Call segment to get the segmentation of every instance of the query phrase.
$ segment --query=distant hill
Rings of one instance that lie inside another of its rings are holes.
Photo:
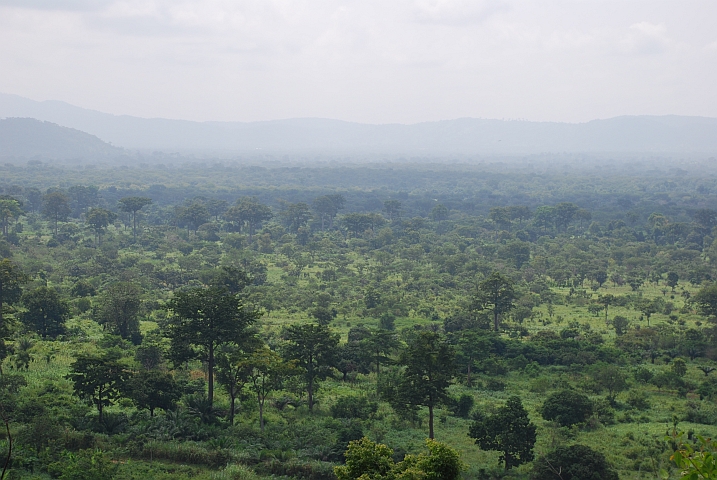
[[[0,158],[15,157],[24,157],[28,158],[39,157],[51,159],[73,159],[82,158],[91,159],[101,157],[116,156],[122,153],[122,149],[114,147],[94,136],[78,130],[61,126],[54,123],[45,122],[31,118],[8,118],[0,120]]]
[[[324,119],[294,119],[259,122],[198,122],[118,116],[80,108],[60,101],[38,102],[14,95],[0,94],[0,117],[33,117],[87,132],[115,145],[131,149],[156,150],[175,152],[249,152],[384,153],[413,155],[472,154],[588,153],[649,153],[660,154],[683,153],[717,153],[717,118],[668,116],[625,116],[577,124],[542,122],[490,120],[468,118],[406,125],[398,124],[372,125]]]

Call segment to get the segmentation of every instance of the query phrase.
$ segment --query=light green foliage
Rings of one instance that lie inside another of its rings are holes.
[[[360,440],[350,442],[345,455],[346,461],[344,466],[335,467],[334,471],[338,480],[454,480],[458,479],[464,467],[457,451],[447,445],[431,439],[426,440],[427,453],[421,453],[417,455],[407,455],[402,462],[396,463],[392,460],[393,450],[383,444],[375,443],[364,437]]]
[[[712,480],[717,479],[717,441],[699,435],[695,444],[681,441],[683,436],[679,435],[676,440],[679,444],[671,459],[680,471],[679,478],[687,480]],[[668,472],[662,471],[662,478],[669,479]],[[672,437],[668,437],[668,441],[673,441]]]

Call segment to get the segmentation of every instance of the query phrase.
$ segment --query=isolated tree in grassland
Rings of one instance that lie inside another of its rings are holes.
[[[588,397],[578,392],[571,390],[563,390],[550,394],[538,411],[544,419],[556,422],[562,426],[570,426],[586,421],[593,411],[593,404]]]
[[[61,221],[66,220],[71,211],[68,197],[60,191],[51,191],[43,196],[43,202],[42,213],[44,217],[53,222],[54,230],[54,234],[57,235],[58,231],[58,222]]]
[[[667,277],[666,284],[671,288],[672,292],[674,292],[675,288],[678,284],[679,280],[679,276],[677,273],[673,272],[668,272]]]
[[[614,295],[610,294],[605,294],[599,296],[597,300],[599,304],[603,305],[605,312],[605,320],[608,321],[608,314],[609,306],[615,303],[616,299]]]
[[[138,285],[128,282],[118,282],[107,286],[98,303],[97,316],[97,322],[109,328],[111,332],[131,341],[137,346],[141,341],[141,335],[139,327],[139,316],[142,290]]]
[[[496,413],[492,415],[476,414],[474,420],[469,429],[468,435],[475,439],[475,443],[483,450],[496,450],[500,452],[499,462],[504,462],[506,471],[524,463],[532,461],[534,457],[533,450],[536,440],[536,426],[530,422],[527,412],[524,408],[519,397],[511,396],[505,406],[498,409]]]
[[[124,212],[130,213],[132,217],[133,233],[133,237],[136,241],[137,213],[143,208],[152,203],[152,199],[145,197],[126,197],[119,200],[119,209]]]
[[[618,365],[601,363],[595,365],[590,369],[589,373],[596,387],[602,390],[607,390],[607,398],[610,403],[614,404],[617,395],[628,388],[626,376]]]
[[[694,295],[693,300],[694,304],[698,307],[699,312],[704,316],[713,317],[717,316],[717,284],[710,284],[703,287]]]
[[[75,394],[93,404],[98,410],[100,422],[102,422],[104,408],[113,404],[121,395],[131,375],[119,362],[106,356],[80,355],[70,367],[71,371],[66,378],[72,381]]]
[[[22,302],[26,309],[21,316],[23,322],[29,327],[45,338],[49,337],[54,338],[65,332],[65,322],[69,318],[70,310],[68,305],[60,297],[55,289],[46,287],[40,287],[23,295]]]
[[[513,281],[496,271],[483,281],[479,283],[477,293],[474,299],[474,308],[478,310],[491,310],[493,315],[494,327],[496,333],[499,329],[499,317],[507,313],[515,306],[513,302],[516,297]]]
[[[194,288],[177,292],[167,303],[168,310],[173,314],[168,321],[167,334],[171,341],[171,351],[176,363],[192,358],[200,358],[208,363],[208,401],[213,403],[214,385],[215,355],[218,347],[229,344],[242,345],[251,337],[246,330],[261,316],[258,311],[247,308],[239,297],[230,293],[226,287],[214,286],[206,288]]]
[[[101,244],[102,235],[105,231],[106,227],[114,222],[117,217],[115,213],[99,207],[89,209],[85,216],[85,222],[92,227],[96,236],[98,245]]]
[[[448,400],[447,390],[454,376],[455,370],[455,354],[452,346],[437,332],[422,331],[413,339],[401,353],[398,363],[405,367],[401,382],[398,387],[397,392],[402,402],[416,406],[426,406],[429,411],[429,438],[434,438],[434,408]]]
[[[303,369],[303,375],[307,390],[309,411],[313,411],[314,403],[314,394],[320,380],[327,378],[338,361],[337,355],[338,351],[339,335],[332,332],[327,326],[315,324],[303,324],[299,325],[292,325],[286,328],[283,335],[286,342],[283,348],[283,357],[289,361],[295,361],[297,366]]]

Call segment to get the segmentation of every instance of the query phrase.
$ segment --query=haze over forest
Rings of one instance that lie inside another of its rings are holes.
[[[106,155],[113,151],[112,147],[100,148],[88,137],[89,144],[80,146],[75,139],[75,150],[58,140],[65,135],[78,136],[77,132],[55,128],[55,140],[32,142],[36,136],[47,137],[50,125],[17,120],[12,117],[33,118],[88,133],[114,146],[134,150],[211,154],[259,153],[388,154],[435,156],[450,154],[472,155],[564,153],[641,154],[709,154],[717,152],[717,119],[703,117],[667,116],[625,116],[576,124],[571,123],[512,121],[468,118],[412,124],[363,124],[326,119],[304,118],[258,122],[198,122],[113,115],[81,108],[59,101],[37,102],[14,95],[0,94],[0,117],[10,118],[0,122],[0,143],[3,155],[51,155],[46,142],[58,141],[54,156],[83,157],[93,154]]]
[[[0,480],[717,480],[717,88],[717,3],[713,0],[540,0],[310,0],[0,0],[0,224]]]

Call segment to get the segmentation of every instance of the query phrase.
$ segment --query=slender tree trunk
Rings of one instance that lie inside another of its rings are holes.
[[[214,381],[213,375],[214,371],[214,345],[212,341],[209,346],[208,371],[208,399],[211,405],[213,405]]]
[[[435,408],[431,405],[429,405],[429,436],[430,440],[435,438],[434,433],[434,413],[433,408]]]
[[[471,371],[472,359],[470,359],[467,368],[467,386],[470,387],[472,386]]]
[[[307,394],[308,392],[308,404],[310,412],[313,411],[313,385],[314,379],[312,376],[309,380]]]
[[[235,402],[236,396],[232,387],[232,392],[230,402],[230,425],[234,425],[235,407]]]
[[[496,308],[493,312],[494,316],[494,326],[495,332],[498,332],[499,330],[499,322],[498,318],[499,316]]]
[[[263,410],[264,404],[264,400],[261,399],[261,395],[258,395],[259,410],[260,420],[260,429],[263,433],[264,429],[264,419],[263,414],[264,408]]]

